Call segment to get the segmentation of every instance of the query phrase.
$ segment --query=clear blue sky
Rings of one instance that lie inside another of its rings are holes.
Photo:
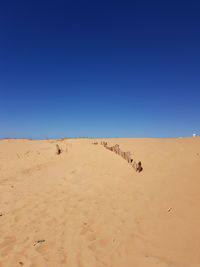
[[[12,137],[21,138],[52,138],[85,136],[92,137],[168,137],[191,136],[193,132],[200,133],[200,1],[160,1],[66,1],[42,1],[11,1],[7,0],[0,3],[0,138]]]

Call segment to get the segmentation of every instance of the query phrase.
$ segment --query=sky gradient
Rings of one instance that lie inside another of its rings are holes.
[[[190,136],[194,133],[200,133],[200,3],[196,1],[58,1],[8,1],[0,2],[0,138],[32,138],[36,139],[70,137],[153,137],[168,138]]]

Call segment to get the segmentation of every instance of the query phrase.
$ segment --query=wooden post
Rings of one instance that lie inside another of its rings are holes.
[[[143,170],[142,165],[140,160],[137,165],[137,171],[140,172]]]
[[[129,150],[127,153],[127,159],[128,163],[131,163],[131,154]]]
[[[119,145],[117,143],[114,147],[114,150],[116,154],[119,154],[120,148],[119,150]]]
[[[61,154],[61,150],[58,144],[56,144],[56,153],[57,155]]]
[[[135,170],[137,170],[137,163],[134,161],[132,165]]]

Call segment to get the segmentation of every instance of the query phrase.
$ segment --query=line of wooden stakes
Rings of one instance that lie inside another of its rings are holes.
[[[137,172],[141,172],[143,169],[141,161],[137,162],[132,159],[131,157],[131,153],[128,151],[129,152],[124,152],[120,149],[118,144],[115,145],[110,147],[108,146],[107,142],[103,141],[102,140],[101,145],[102,145],[107,149],[113,152],[114,152],[119,155],[127,161]],[[63,150],[60,148],[58,144],[56,146],[56,153],[57,155],[61,154]],[[99,142],[95,142],[91,144],[97,145],[98,143]]]
[[[102,145],[107,149],[113,152],[114,152],[119,155],[123,158],[130,164],[131,164],[134,169],[138,172],[141,172],[143,170],[141,161],[137,162],[132,159],[131,157],[131,153],[128,151],[129,152],[125,152],[121,151],[121,150],[118,144],[115,145],[110,147],[108,146],[107,142],[103,141],[102,140],[101,145]]]

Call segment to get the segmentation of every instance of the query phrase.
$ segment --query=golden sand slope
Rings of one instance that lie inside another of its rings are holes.
[[[184,138],[171,140],[153,139],[106,139],[109,145],[119,144],[122,150],[132,152],[133,158],[137,161],[141,160],[144,168],[143,172],[138,173],[123,159],[99,145],[91,145],[94,140],[84,139],[57,141],[4,140],[0,142],[0,267],[26,266],[35,267],[55,267],[59,266],[76,267],[180,267],[196,267],[200,265],[200,138]],[[57,142],[65,151],[60,155],[55,154]],[[35,243],[40,240],[45,242]]]

